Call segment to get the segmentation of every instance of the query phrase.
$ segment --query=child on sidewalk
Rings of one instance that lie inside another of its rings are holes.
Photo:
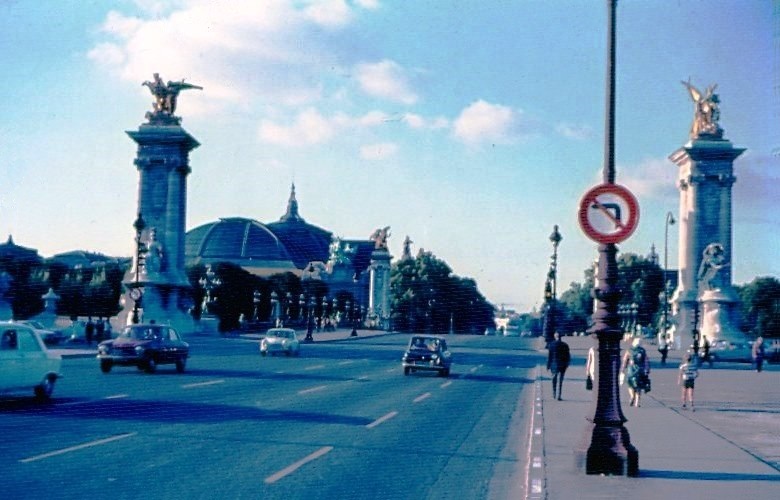
[[[691,353],[689,351],[685,357],[682,364],[679,366],[678,385],[682,385],[681,400],[682,398],[682,408],[686,409],[688,401],[690,403],[691,411],[695,411],[694,404],[694,382],[698,375],[698,364]]]

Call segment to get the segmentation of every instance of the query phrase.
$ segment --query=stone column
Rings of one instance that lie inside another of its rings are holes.
[[[389,329],[390,307],[390,295],[389,291],[390,283],[390,264],[391,256],[386,248],[380,248],[373,251],[371,255],[370,270],[369,293],[369,317],[377,319],[381,329]]]
[[[735,179],[733,172],[733,162],[745,149],[733,147],[731,142],[713,134],[701,134],[668,157],[679,167],[678,185],[680,192],[679,222],[678,285],[672,297],[675,343],[680,349],[687,349],[693,342],[695,308],[700,310],[699,331],[711,341],[718,339],[734,339],[742,336],[734,325],[733,311],[738,300],[731,284],[732,233],[731,189]],[[705,289],[702,285],[699,274],[702,263],[704,250],[711,244],[721,244],[728,265],[720,269],[716,289]],[[719,320],[715,321],[714,309],[718,309]]]
[[[151,118],[149,123],[142,124],[137,131],[127,131],[128,135],[138,144],[137,157],[134,162],[139,172],[138,197],[138,212],[142,215],[145,225],[140,239],[149,248],[151,231],[155,231],[158,251],[162,256],[153,268],[142,266],[138,282],[133,271],[127,275],[124,283],[127,288],[143,288],[143,321],[154,320],[158,323],[170,324],[183,332],[194,331],[195,325],[187,309],[191,286],[186,276],[184,265],[184,248],[186,201],[186,178],[190,171],[188,160],[189,151],[199,146],[198,142],[180,126],[177,119],[161,119],[159,115]],[[133,300],[127,296],[125,309],[133,307]]]

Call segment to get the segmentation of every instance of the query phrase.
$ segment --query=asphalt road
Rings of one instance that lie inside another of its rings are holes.
[[[449,379],[425,373],[403,376],[399,360],[409,336],[401,334],[340,342],[303,345],[300,357],[260,357],[256,342],[238,338],[191,337],[192,354],[185,374],[177,374],[173,366],[160,366],[156,374],[146,374],[133,368],[116,367],[110,374],[101,374],[95,359],[68,359],[63,361],[64,378],[57,383],[51,403],[42,405],[27,397],[0,398],[0,460],[3,498],[258,498],[313,499],[510,498],[522,493],[525,450],[535,370],[541,359],[532,341],[519,338],[454,336],[448,340],[456,361]]]

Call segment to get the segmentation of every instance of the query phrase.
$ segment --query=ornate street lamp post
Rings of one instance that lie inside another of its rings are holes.
[[[136,257],[134,283],[135,287],[130,292],[131,297],[134,301],[131,320],[133,324],[139,323],[139,306],[142,296],[139,283],[140,275],[141,261],[144,253],[145,247],[141,240],[142,233],[146,225],[141,213],[139,211],[137,219],[134,222],[133,226],[136,232],[135,238],[136,250]]]
[[[620,317],[617,312],[621,292],[617,289],[618,273],[616,243],[607,241],[599,242],[599,254],[597,284],[594,290],[594,297],[597,301],[593,317],[593,325],[589,330],[598,340],[597,368],[591,407],[583,439],[575,448],[575,465],[590,474],[639,476],[638,450],[631,444],[629,434],[623,423],[627,421],[620,406],[618,376],[620,364],[620,343],[622,336],[620,325]],[[603,182],[607,185],[615,185],[615,64],[616,8],[617,0],[607,0],[608,19],[605,153],[603,173]],[[602,205],[599,210],[608,210]]]
[[[558,229],[558,225],[554,225],[554,229],[549,238],[553,245],[553,252],[550,267],[545,285],[545,301],[547,305],[543,328],[544,330],[545,342],[548,344],[552,342],[556,327],[555,322],[555,315],[557,296],[557,250],[558,246],[563,239]]]
[[[292,296],[291,292],[287,292],[285,296],[285,313],[284,318],[285,316],[284,322],[285,326],[290,320],[290,312],[292,304]]]
[[[303,320],[304,318],[304,309],[306,302],[305,296],[302,292],[299,296],[298,300],[298,304],[299,308],[298,311],[298,320],[299,322]]]
[[[667,336],[668,322],[668,304],[669,306],[668,295],[669,287],[667,282],[668,262],[668,234],[669,226],[675,224],[675,219],[672,212],[667,212],[665,220],[664,251],[663,283],[664,288],[663,291],[662,330],[662,335],[664,336],[664,340],[668,342]]]
[[[262,295],[258,289],[253,292],[253,303],[254,307],[253,312],[253,319],[256,323],[260,318],[260,307]]]
[[[280,315],[278,294],[276,291],[272,291],[270,297],[271,305],[272,307],[273,323],[275,327],[279,327]]]
[[[314,340],[312,335],[313,329],[313,315],[315,303],[315,300],[313,296],[310,296],[309,298],[307,310],[307,332],[304,341],[307,342],[313,342]]]

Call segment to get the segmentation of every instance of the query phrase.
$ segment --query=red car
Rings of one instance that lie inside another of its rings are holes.
[[[114,365],[127,366],[133,366],[152,374],[160,364],[175,364],[178,373],[184,372],[189,352],[189,346],[174,329],[166,325],[150,324],[139,324],[126,327],[117,338],[101,342],[98,346],[98,358],[102,373],[109,373]]]

